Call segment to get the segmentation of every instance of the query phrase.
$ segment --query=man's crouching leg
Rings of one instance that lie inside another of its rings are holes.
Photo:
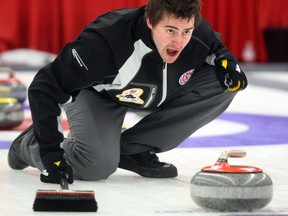
[[[31,125],[18,136],[13,142],[8,152],[8,163],[11,168],[17,170],[21,170],[29,166],[35,167],[39,169],[39,170],[43,170],[43,166],[42,162],[40,158],[39,150],[39,146],[35,139],[33,129],[33,125]]]

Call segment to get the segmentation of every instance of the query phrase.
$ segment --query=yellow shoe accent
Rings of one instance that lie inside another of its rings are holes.
[[[61,163],[61,161],[56,161],[58,162],[54,162],[55,165],[59,167]]]

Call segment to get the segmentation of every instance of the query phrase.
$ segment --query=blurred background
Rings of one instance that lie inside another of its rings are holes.
[[[222,151],[235,148],[247,151],[248,157],[243,160],[236,159],[236,163],[254,165],[261,168],[271,176],[274,185],[273,199],[268,207],[255,212],[241,213],[221,213],[222,216],[288,216],[288,193],[287,168],[288,132],[288,0],[202,0],[202,13],[216,31],[221,33],[223,41],[241,63],[249,81],[249,87],[244,91],[239,93],[227,111],[221,116],[192,135],[176,149],[160,154],[160,160],[175,164],[179,172],[179,177],[171,179],[146,179],[127,171],[120,169],[106,181],[89,182],[75,181],[73,188],[81,190],[95,190],[100,211],[96,214],[104,215],[147,216],[174,216],[178,215],[217,216],[221,215],[198,207],[190,198],[190,183],[192,176],[205,166],[213,164]],[[58,189],[53,185],[44,185],[39,180],[40,171],[30,168],[20,171],[15,171],[8,166],[7,159],[8,149],[15,138],[32,123],[27,93],[27,89],[39,68],[52,61],[65,44],[75,39],[83,28],[98,16],[113,9],[144,6],[149,0],[0,0],[0,172],[0,215],[35,216],[32,207],[36,189]],[[128,128],[140,120],[138,116],[128,114],[124,125]],[[63,127],[65,136],[69,131],[69,123],[63,115]],[[57,216],[67,216],[65,212]]]
[[[57,54],[66,43],[76,38],[83,27],[101,14],[113,9],[142,6],[146,4],[148,0],[51,0],[47,1],[41,0],[1,0],[0,13],[0,53],[10,50],[21,48],[25,48]],[[245,62],[258,62],[262,63],[271,62],[288,62],[288,25],[287,0],[202,0],[202,14],[211,24],[214,30],[222,34],[223,41],[226,45],[239,60]]]

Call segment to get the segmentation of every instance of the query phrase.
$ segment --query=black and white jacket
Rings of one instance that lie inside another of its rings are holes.
[[[174,63],[166,64],[161,58],[150,36],[150,32],[145,20],[145,7],[131,9],[124,9],[110,12],[101,16],[85,27],[76,40],[66,45],[54,61],[43,68],[37,73],[29,88],[29,101],[32,113],[33,124],[35,137],[40,146],[41,159],[44,164],[57,160],[64,153],[59,144],[63,141],[63,135],[58,129],[58,118],[61,113],[60,105],[69,102],[73,93],[85,88],[93,87],[99,92],[109,96],[113,100],[120,104],[141,109],[148,109],[152,110],[158,107],[174,95],[188,87],[187,83],[196,69],[207,63],[214,65],[214,59],[223,56],[234,58],[220,40],[203,17],[201,24],[194,31],[191,40]]]

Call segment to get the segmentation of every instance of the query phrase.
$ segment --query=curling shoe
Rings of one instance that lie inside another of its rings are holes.
[[[136,173],[144,177],[153,178],[172,178],[177,176],[178,174],[177,169],[174,165],[162,162],[159,161],[159,159],[155,153],[148,151],[149,152],[144,152],[139,154],[129,155],[121,155],[120,158],[120,162],[118,166],[119,168],[131,171]]]
[[[33,124],[26,129],[15,139],[10,147],[8,154],[8,163],[11,169],[20,170],[24,169],[29,166],[29,165],[24,162],[20,155],[22,150],[21,149],[22,142],[26,134],[32,130],[33,126]]]

